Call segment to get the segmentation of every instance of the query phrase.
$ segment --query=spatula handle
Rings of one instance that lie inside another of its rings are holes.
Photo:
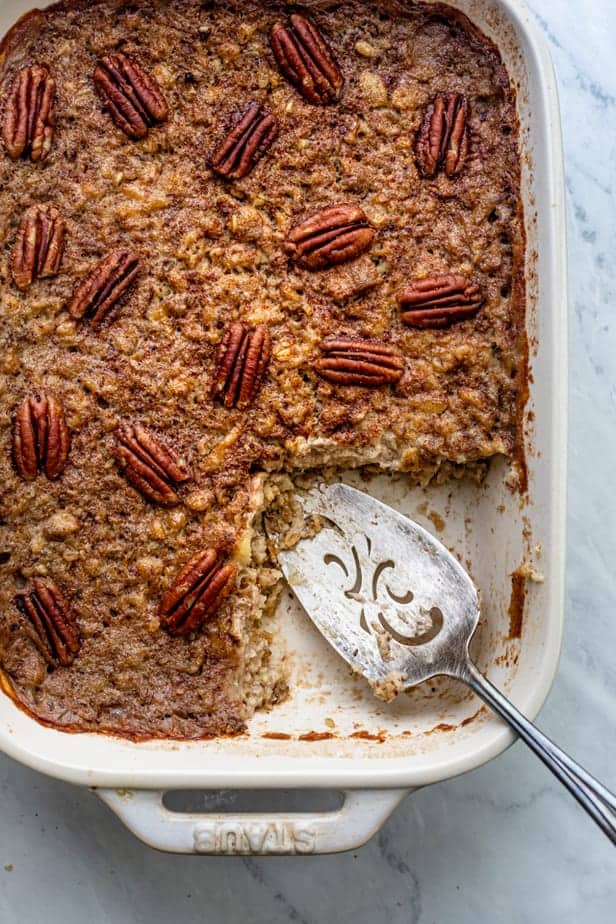
[[[499,714],[565,786],[610,839],[616,845],[616,796],[558,747],[521,713],[512,704],[478,669],[472,662],[468,661],[457,676],[466,683],[492,709]]]

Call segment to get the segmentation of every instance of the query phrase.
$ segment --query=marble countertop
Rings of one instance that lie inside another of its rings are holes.
[[[613,921],[616,902],[616,852],[566,793],[519,743],[490,764],[461,778],[417,792],[402,805],[374,840],[357,852],[334,857],[239,859],[164,856],[140,844],[99,800],[86,791],[42,777],[0,755],[1,818],[0,857],[0,921],[28,924],[51,918],[67,924],[206,922],[257,924],[353,922],[357,924],[468,924],[561,924],[574,921],[597,924]],[[616,173],[616,32],[613,0],[530,0],[529,4],[548,39],[557,70],[563,117],[568,205],[571,328],[569,548],[566,634],[561,669],[539,724],[610,787],[616,790],[616,503],[613,492],[616,457]]]

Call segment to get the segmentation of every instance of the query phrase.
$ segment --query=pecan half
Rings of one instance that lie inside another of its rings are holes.
[[[40,470],[49,479],[54,479],[64,470],[70,450],[70,437],[62,405],[54,396],[40,393],[25,399],[17,410],[13,424],[12,448],[13,462],[17,473],[25,480],[34,480]]]
[[[468,153],[469,141],[467,124],[468,118],[468,103],[462,94],[452,92],[445,94],[439,94],[428,107],[421,127],[417,136],[415,153],[418,169],[424,178],[434,178],[441,168],[450,179],[460,173]]]
[[[241,179],[249,173],[257,161],[270,146],[276,137],[278,129],[276,118],[270,113],[262,111],[258,104],[253,102],[247,108],[228,133],[211,158],[210,165],[217,174],[226,178]]]
[[[381,342],[348,337],[329,338],[320,344],[323,355],[316,363],[316,370],[321,377],[335,384],[374,387],[397,382],[401,377],[404,370],[404,359],[397,350]]]
[[[65,229],[64,223],[57,209],[50,205],[34,204],[24,212],[13,248],[11,258],[11,272],[15,286],[25,291],[36,278],[56,275],[59,269],[64,249]]]
[[[117,304],[137,278],[140,270],[140,263],[137,255],[127,250],[114,252],[103,258],[85,278],[78,283],[68,304],[68,312],[74,319],[88,318],[95,326],[100,324],[113,307]]]
[[[218,550],[207,549],[194,555],[178,573],[160,602],[159,615],[163,626],[171,635],[185,635],[196,630],[209,616],[213,615],[227,595],[232,591],[237,570],[235,565],[224,562]]]
[[[407,325],[422,328],[442,328],[456,322],[471,318],[476,315],[484,302],[484,297],[479,286],[461,274],[444,274],[413,282],[398,292],[397,299],[401,309],[401,320]]]
[[[32,162],[37,162],[46,158],[51,148],[55,123],[55,82],[47,68],[40,65],[34,65],[22,68],[19,72],[8,97],[4,113],[2,132],[5,146],[10,157],[15,160],[24,155],[29,156]]]
[[[35,578],[30,589],[16,595],[15,602],[17,606],[30,622],[38,637],[47,660],[52,664],[59,664],[63,666],[70,666],[81,648],[81,636],[77,622],[69,604],[57,585],[50,579]]]
[[[323,105],[339,99],[344,83],[344,79],[330,47],[314,23],[307,17],[298,13],[290,16],[287,27],[279,22],[274,25],[270,34],[271,47],[281,72],[306,100],[314,104]]]
[[[131,139],[138,140],[147,137],[149,128],[166,120],[168,115],[168,107],[157,80],[145,71],[137,62],[122,53],[103,56],[94,72],[94,82],[98,93],[116,125]]]
[[[114,454],[121,467],[126,478],[138,491],[151,500],[166,506],[177,504],[179,500],[175,487],[189,479],[189,474],[185,466],[171,450],[158,440],[140,424],[119,426],[117,433],[118,443],[114,450]]]
[[[310,216],[290,231],[284,243],[284,248],[288,255],[298,264],[310,270],[318,270],[346,262],[355,258],[368,249],[374,240],[375,232],[362,209],[358,206],[350,204],[342,204],[324,209]]]
[[[267,325],[259,325],[251,329],[241,322],[235,322],[227,328],[219,345],[215,362],[215,371],[212,389],[212,396],[222,395],[224,406],[228,408],[235,407],[242,409],[252,403],[260,386],[271,355],[271,339]]]

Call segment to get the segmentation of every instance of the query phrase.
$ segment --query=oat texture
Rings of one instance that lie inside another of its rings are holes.
[[[0,492],[0,660],[17,699],[39,719],[56,725],[140,737],[195,737],[240,732],[254,708],[274,704],[285,692],[284,673],[267,625],[279,579],[261,530],[261,511],[277,491],[276,475],[314,468],[374,465],[426,480],[443,465],[464,466],[515,451],[520,398],[524,389],[524,252],[515,97],[496,48],[467,22],[443,7],[349,1],[307,5],[331,47],[346,81],[338,102],[309,104],[280,72],[269,45],[270,28],[289,14],[281,3],[140,0],[69,1],[30,15],[5,41],[0,67],[2,107],[20,67],[44,63],[56,81],[56,124],[50,154],[37,163],[0,153]],[[181,566],[203,547],[217,547],[239,567],[236,588],[198,633],[172,638],[159,622],[158,603]],[[352,261],[314,272],[292,262],[282,245],[289,230],[312,212],[339,203],[360,204],[376,233],[370,248]],[[61,400],[71,436],[69,460],[59,477],[19,478],[11,457],[13,416],[25,397],[42,389]],[[100,57],[122,51],[157,79],[168,106],[168,119],[133,141],[114,124],[94,86],[93,74]],[[147,499],[125,479],[114,455],[117,425],[142,424],[185,462],[191,478],[177,487],[180,502],[168,509]],[[249,326],[268,325],[272,358],[251,406],[229,407],[211,394],[216,350],[226,327],[239,319]],[[486,301],[475,317],[436,331],[405,327],[395,294],[414,279],[449,272],[465,274],[481,287]],[[468,99],[470,149],[459,176],[420,177],[413,147],[427,106],[437,93],[456,91]],[[372,338],[392,346],[404,356],[404,372],[396,384],[366,389],[325,380],[315,371],[322,340],[336,336]],[[37,576],[52,578],[70,601],[81,631],[82,648],[70,667],[50,664],[14,597]],[[36,203],[53,204],[65,222],[66,244],[58,275],[37,278],[22,292],[10,278],[11,253],[24,210]],[[142,269],[134,286],[97,327],[66,312],[74,287],[98,261],[117,249],[138,253]],[[216,175],[207,163],[235,119],[253,100],[277,118],[279,134],[245,177],[235,180]]]

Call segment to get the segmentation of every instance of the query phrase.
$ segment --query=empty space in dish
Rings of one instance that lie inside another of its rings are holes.
[[[481,721],[486,714],[467,690],[452,680],[439,679],[401,695],[388,705],[376,699],[364,679],[357,677],[324,640],[287,589],[279,606],[275,635],[282,633],[289,651],[290,697],[269,713],[256,713],[250,724],[250,735],[277,734],[299,738],[304,751],[308,743],[335,741],[330,750],[338,754],[354,749],[357,740],[380,742],[379,756],[431,746],[429,742],[421,739],[467,727],[472,721]],[[524,527],[518,496],[506,487],[507,463],[495,459],[485,482],[478,486],[467,479],[423,488],[411,486],[405,475],[364,477],[359,473],[346,473],[345,480],[408,515],[441,538],[468,569],[481,591],[483,617],[475,648],[481,665],[503,687],[516,666],[519,651],[517,590],[512,603],[512,586],[519,583],[511,576],[528,558],[522,533]],[[541,557],[536,555],[535,570],[541,569]],[[362,605],[357,604],[357,621]]]

